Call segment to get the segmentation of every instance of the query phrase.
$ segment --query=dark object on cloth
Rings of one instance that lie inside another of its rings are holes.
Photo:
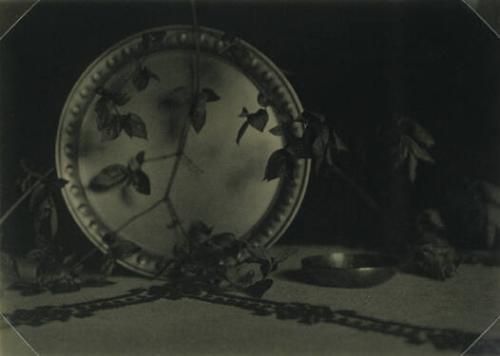
[[[435,209],[426,209],[417,216],[416,223],[416,228],[418,239],[411,249],[409,261],[402,269],[415,273],[421,274],[434,279],[444,280],[454,275],[460,263],[459,255],[455,249],[450,243],[447,238],[448,234],[447,225],[445,225],[439,211]]]
[[[371,287],[382,283],[390,279],[395,273],[396,261],[388,256],[372,253],[354,253],[333,252],[333,253],[324,255],[310,256],[302,259],[302,269],[309,280],[319,285],[335,287]]]
[[[414,252],[414,258],[415,264],[419,272],[429,277],[436,279],[444,280],[455,275],[455,274],[460,263],[460,258],[454,247],[450,245],[448,241],[435,235],[434,236],[430,235],[417,243]]]

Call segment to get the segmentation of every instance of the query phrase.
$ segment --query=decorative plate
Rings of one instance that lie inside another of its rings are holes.
[[[155,275],[166,259],[171,258],[173,246],[184,238],[190,224],[200,220],[214,228],[214,232],[229,232],[254,244],[269,246],[279,239],[291,222],[298,209],[306,189],[311,162],[304,159],[295,160],[286,177],[270,180],[264,179],[267,163],[272,153],[286,145],[286,141],[302,134],[302,124],[294,123],[290,134],[285,137],[271,134],[268,130],[302,113],[300,102],[292,87],[277,67],[260,52],[242,40],[212,29],[202,28],[195,33],[191,26],[168,26],[142,32],[119,43],[102,54],[80,77],[68,97],[60,118],[56,147],[57,174],[69,181],[63,190],[63,196],[72,215],[87,237],[103,252],[109,249],[107,236],[113,235],[132,242],[141,248],[119,261],[124,266],[145,275]],[[189,92],[203,93],[194,106]]]

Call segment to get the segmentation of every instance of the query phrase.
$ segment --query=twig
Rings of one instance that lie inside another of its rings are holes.
[[[180,138],[177,151],[177,155],[167,186],[165,196],[164,194],[165,199],[169,198],[172,187],[180,164],[183,157],[183,153],[189,131],[189,122],[186,121],[184,124],[183,130]]]
[[[189,123],[187,120],[184,124],[183,130],[180,137],[176,153],[172,155],[165,155],[160,159],[165,159],[175,157],[174,165],[168,181],[166,191],[164,197],[142,212],[133,216],[123,224],[115,231],[116,233],[122,230],[135,220],[150,212],[151,211],[164,201],[171,207],[173,207],[170,200],[170,194],[182,159],[187,158],[190,162],[194,164],[191,160],[184,155],[184,149],[186,144],[189,131]],[[196,51],[193,66],[194,95],[192,96],[193,104],[198,95],[199,89],[199,61],[200,49],[198,37],[195,34],[195,43]],[[191,0],[191,6],[193,17],[193,33],[198,34],[198,24],[195,4],[194,0]]]
[[[149,207],[148,208],[133,216],[126,221],[119,227],[115,230],[115,234],[119,232],[125,228],[133,222],[153,210],[158,206],[165,200],[162,198],[157,201]]]
[[[196,173],[200,174],[204,173],[204,170],[197,165],[191,158],[184,153],[183,154],[184,159],[185,157],[185,161],[195,172]]]
[[[144,163],[150,162],[163,160],[167,160],[175,157],[178,156],[178,152],[174,153],[158,156],[144,159]]]
[[[40,180],[38,181],[34,184],[10,207],[0,218],[0,228],[7,219],[17,208],[31,193],[31,192],[43,183],[40,181],[48,177],[54,170],[54,168],[50,168],[45,174],[41,176]]]
[[[363,201],[370,209],[378,214],[382,213],[381,212],[381,208],[379,204],[360,186],[353,180],[342,171],[339,167],[332,163],[331,168],[332,172],[339,178],[349,185],[352,190],[358,194],[358,195]]]
[[[42,174],[39,173],[34,171],[28,167],[24,159],[21,159],[20,162],[21,167],[28,175],[36,178],[41,180],[42,179],[44,178]]]
[[[94,248],[92,248],[89,252],[82,257],[75,265],[70,268],[70,271],[74,271],[78,268],[86,261],[94,255],[98,250]]]
[[[183,226],[178,214],[171,199],[168,196],[165,200],[168,209],[172,220],[178,227],[183,236],[187,238],[188,236],[187,232],[186,231]]]

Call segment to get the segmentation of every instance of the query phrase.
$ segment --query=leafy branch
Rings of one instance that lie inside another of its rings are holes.
[[[142,165],[144,162],[144,151],[141,151],[134,157],[130,159],[128,165],[114,164],[108,166],[104,168],[95,176],[91,180],[89,186],[90,189],[96,192],[100,192],[105,191],[122,183],[126,186],[132,185],[136,191],[142,194],[149,195],[151,192],[150,182],[149,178],[142,169]]]
[[[148,67],[144,64],[146,57],[144,56],[137,56],[136,59],[136,66],[134,71],[132,74],[132,82],[137,91],[141,91],[145,90],[152,79],[159,82],[160,78]],[[160,43],[166,35],[166,31],[154,31],[142,35],[140,44],[139,45],[139,49],[141,50],[141,54],[150,50],[156,43]]]
[[[232,290],[244,293],[259,298],[272,286],[273,282],[268,275],[275,270],[281,260],[269,255],[263,248],[253,247],[245,241],[238,240],[233,234],[229,233],[212,234],[213,228],[198,220],[190,226],[189,230],[185,233],[187,238],[185,242],[174,247],[174,259],[166,268],[163,273],[181,293],[187,291],[217,291]]]
[[[417,167],[419,162],[435,163],[428,150],[436,144],[431,134],[415,121],[406,117],[397,117],[392,122],[392,126],[385,130],[382,135],[385,142],[393,143],[390,148],[390,153],[392,161],[392,167],[394,171],[398,170],[406,163],[409,178],[411,182],[415,182]]]
[[[380,210],[379,204],[360,186],[341,169],[335,162],[335,158],[343,152],[348,151],[347,147],[343,141],[334,129],[328,127],[324,116],[309,111],[305,111],[297,118],[284,122],[277,126],[270,129],[269,132],[276,136],[284,136],[288,139],[287,145],[283,148],[273,152],[269,158],[266,167],[264,178],[266,180],[271,180],[282,177],[291,177],[294,163],[297,159],[313,159],[316,172],[318,172],[323,168],[325,168],[348,185],[360,198],[369,208],[378,214]],[[290,132],[295,124],[301,124],[305,126],[303,135],[299,138],[294,137]]]
[[[97,101],[95,107],[97,128],[101,135],[101,141],[105,142],[116,139],[120,134],[122,130],[130,137],[136,137],[146,139],[148,138],[145,124],[139,115],[130,112],[125,114],[119,111],[119,107],[123,106],[130,101],[130,97],[126,94],[113,92],[101,87],[96,89],[96,93],[101,96]]]
[[[263,132],[266,126],[269,119],[269,116],[266,110],[262,108],[253,113],[248,112],[248,111],[244,106],[239,116],[246,119],[240,128],[237,135],[236,143],[239,144],[244,134],[249,126],[250,126],[261,132]]]
[[[30,196],[33,191],[43,184],[43,180],[49,177],[54,171],[53,167],[47,171],[42,175],[36,177],[42,178],[37,181],[37,182],[30,186],[28,186],[26,182],[23,189],[24,190],[23,194],[14,203],[0,218],[0,228],[4,223],[17,208]]]

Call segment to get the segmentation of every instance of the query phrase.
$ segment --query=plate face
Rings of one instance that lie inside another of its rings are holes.
[[[285,146],[287,138],[269,133],[269,129],[298,116],[303,109],[292,87],[278,69],[264,55],[242,40],[227,37],[220,31],[203,28],[195,35],[190,26],[168,26],[142,32],[119,43],[100,56],[81,76],[68,97],[60,118],[56,147],[57,174],[70,182],[63,188],[63,196],[72,215],[87,237],[102,251],[109,249],[102,238],[111,233],[140,246],[141,250],[119,261],[124,266],[146,275],[154,275],[165,260],[171,257],[173,247],[185,238],[181,230],[187,230],[192,222],[201,221],[214,228],[214,233],[229,232],[258,245],[270,246],[281,236],[297,212],[306,188],[310,167],[309,160],[295,160],[290,176],[269,181],[263,180],[268,159],[273,152]],[[96,106],[103,96],[101,88],[114,93],[125,93],[130,100],[111,109],[124,117],[139,118],[144,124],[147,137],[129,136],[124,128],[117,136],[103,140],[98,129]],[[192,90],[195,40],[200,46],[198,73],[200,89],[211,89],[220,99],[206,102],[206,123],[199,132],[184,124],[189,116],[180,108],[166,103],[177,93]],[[140,152],[144,152],[145,160],[141,168],[149,180],[150,194],[139,191],[134,185],[123,182],[104,190],[95,189],[91,182],[103,169],[112,165],[130,166],[128,162]],[[249,125],[238,145],[235,138],[247,117],[239,117],[244,109],[251,114],[265,109],[269,120],[262,132]],[[184,152],[180,161],[175,157],[184,126],[189,127]],[[138,68],[146,68],[151,74],[145,86],[136,82]],[[292,138],[302,134],[303,127],[297,122],[290,134]],[[168,203],[164,198],[171,181]],[[270,105],[258,99],[259,93]]]

